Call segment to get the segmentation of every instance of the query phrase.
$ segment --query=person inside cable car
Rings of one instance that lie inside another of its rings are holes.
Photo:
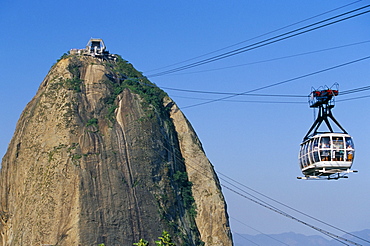
[[[321,152],[321,160],[324,161],[331,161],[331,159],[330,150],[324,150],[322,151]]]
[[[321,150],[321,161],[331,161],[331,151],[329,150]],[[330,137],[322,137],[321,140],[321,149],[330,149]]]
[[[354,150],[352,138],[348,137],[344,138],[346,139],[346,154],[347,152],[346,160],[349,161],[353,161],[354,154]]]
[[[324,148],[330,148],[330,137],[322,137],[321,140],[321,147]]]
[[[344,155],[344,147],[343,138],[341,137],[335,137],[337,138],[333,139],[333,143],[332,145],[334,150],[333,151],[333,161],[343,161]]]
[[[351,161],[353,160],[354,150],[352,146],[350,145],[348,145],[347,148],[347,161]]]
[[[342,137],[338,138],[340,137],[336,137],[333,141],[334,146],[340,149],[343,149],[343,143],[344,145],[343,141],[343,138]]]

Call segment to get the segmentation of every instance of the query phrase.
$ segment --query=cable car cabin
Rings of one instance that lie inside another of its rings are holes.
[[[311,176],[329,176],[337,173],[346,172],[350,172],[354,157],[354,146],[353,141],[350,135],[343,133],[320,133],[313,136],[301,144],[299,155],[299,161],[302,172],[306,177]]]
[[[320,178],[331,179],[348,178],[345,174],[355,172],[355,170],[350,170],[354,157],[354,145],[351,137],[334,117],[331,111],[334,106],[335,98],[339,93],[338,88],[339,86],[336,82],[331,88],[327,87],[317,90],[313,89],[309,97],[310,108],[318,108],[317,118],[303,139],[300,149],[299,158],[300,167],[304,177],[297,177],[300,179],[318,179]],[[331,125],[329,119],[343,132],[335,133]],[[322,132],[318,129],[324,121],[329,131]]]

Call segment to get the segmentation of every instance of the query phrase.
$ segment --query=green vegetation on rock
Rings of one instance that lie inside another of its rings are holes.
[[[196,206],[195,201],[192,194],[192,184],[193,183],[188,180],[188,176],[186,172],[182,172],[178,171],[173,176],[175,183],[176,181],[179,186],[181,191],[181,195],[183,199],[185,210],[186,208],[189,212],[191,216],[195,217],[197,213],[196,210]]]
[[[68,89],[73,90],[77,92],[81,92],[81,87],[82,81],[80,78],[80,69],[83,65],[81,61],[75,57],[74,56],[71,60],[71,61],[67,68],[70,73],[72,74],[72,78],[70,79],[66,79],[66,84]]]
[[[137,243],[132,244],[134,245],[141,246],[148,246],[149,245],[148,241],[147,241],[143,239],[139,239],[141,240]]]
[[[97,118],[93,118],[89,120],[88,121],[86,125],[86,127],[91,126],[96,126],[97,128],[98,124],[98,119]]]
[[[132,66],[131,64],[117,55],[116,61],[107,61],[105,64],[108,69],[112,72],[112,76],[108,82],[113,88],[113,93],[103,101],[107,104],[113,105],[116,98],[125,88],[130,89],[134,93],[139,95],[143,99],[145,108],[149,110],[151,104],[160,114],[164,112],[163,99],[167,94],[162,90],[152,83]],[[114,106],[112,106],[111,113],[114,112]],[[148,114],[149,117],[153,114]]]
[[[176,246],[172,241],[171,235],[166,231],[163,231],[161,237],[158,237],[159,240],[157,241],[155,241],[156,246]],[[149,242],[143,239],[139,239],[141,240],[137,243],[132,244],[134,245],[141,246],[148,246],[149,244]]]

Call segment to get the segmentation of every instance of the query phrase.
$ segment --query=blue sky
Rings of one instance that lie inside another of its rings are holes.
[[[370,13],[244,53],[191,69],[163,76],[151,77],[149,75],[200,60],[199,58],[183,63],[179,63],[220,49],[214,55],[254,43],[368,4],[368,1],[327,1],[311,0],[295,1],[291,0],[273,1],[120,1],[34,1],[4,0],[0,10],[1,36],[0,82],[0,114],[4,118],[0,122],[0,154],[4,155],[21,112],[34,95],[50,68],[62,54],[73,48],[83,48],[91,37],[102,38],[110,52],[119,54],[160,87],[193,90],[240,93],[298,77],[369,56],[370,40]],[[356,174],[349,174],[350,178],[336,181],[304,181],[295,179],[301,175],[297,159],[299,144],[314,120],[313,110],[308,107],[306,98],[264,97],[239,96],[230,101],[220,101],[194,107],[186,107],[222,96],[177,91],[164,89],[182,109],[195,129],[209,158],[217,171],[294,208],[347,231],[354,231],[370,228],[369,167],[369,114],[370,98],[353,99],[357,97],[370,95],[367,91],[337,98],[333,114],[354,139],[357,151],[353,168],[360,171]],[[311,235],[317,232],[294,221],[274,213],[224,189],[233,232],[255,234],[254,228],[264,233],[296,232]],[[369,85],[370,69],[370,59],[262,90],[257,93],[287,95],[308,95],[312,87],[339,83],[341,92]],[[340,7],[347,6],[276,32],[270,32]],[[300,216],[304,220],[323,228],[328,228]],[[238,219],[250,227],[243,225],[232,218]]]

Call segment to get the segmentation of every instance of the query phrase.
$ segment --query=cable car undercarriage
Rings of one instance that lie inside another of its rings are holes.
[[[347,174],[357,172],[357,170],[354,170],[348,169],[344,171],[340,169],[335,169],[327,170],[323,169],[321,170],[317,170],[317,174],[319,175],[312,175],[301,177],[297,177],[297,179],[310,180],[318,180],[322,179],[329,180],[333,179],[336,180],[342,178],[348,178]]]

